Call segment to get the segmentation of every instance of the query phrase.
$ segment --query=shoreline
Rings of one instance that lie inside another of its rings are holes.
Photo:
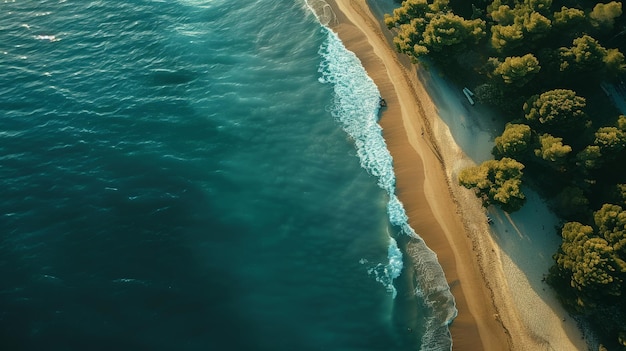
[[[470,191],[459,186],[454,181],[458,170],[473,163],[454,142],[448,126],[439,117],[437,108],[418,73],[419,67],[410,63],[408,59],[396,53],[390,45],[379,20],[375,18],[365,0],[327,0],[337,19],[328,26],[336,32],[349,50],[355,53],[387,102],[379,123],[393,159],[396,178],[396,193],[405,208],[411,226],[437,255],[455,299],[458,315],[450,327],[454,350],[531,350],[572,349],[564,344],[562,335],[549,340],[538,336],[538,332],[523,319],[510,289],[511,283],[507,278],[503,264],[508,258],[492,237],[486,219],[486,211]],[[555,312],[544,308],[540,312],[560,319]],[[565,342],[573,347],[574,343]]]

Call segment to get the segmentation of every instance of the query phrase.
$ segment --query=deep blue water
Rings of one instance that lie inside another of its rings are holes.
[[[422,294],[403,284],[390,284],[400,273],[403,260],[394,240],[403,230],[404,213],[393,195],[392,163],[376,123],[378,92],[356,59],[332,33],[321,26],[302,0],[79,1],[75,0],[17,1],[0,4],[0,277],[0,350],[405,350],[449,348],[445,335],[436,348],[429,337],[431,316]]]

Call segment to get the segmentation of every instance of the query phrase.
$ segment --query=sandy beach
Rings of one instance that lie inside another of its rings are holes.
[[[437,108],[419,78],[419,68],[397,54],[389,45],[386,31],[372,13],[365,0],[328,1],[335,13],[328,25],[337,33],[348,49],[357,55],[388,103],[380,122],[387,145],[393,157],[397,183],[397,195],[403,203],[413,228],[437,254],[456,301],[459,314],[450,327],[453,339],[454,350],[583,350],[585,346],[575,328],[570,325],[563,327],[554,321],[561,321],[563,310],[541,301],[555,303],[555,299],[538,299],[538,306],[533,306],[533,323],[522,313],[520,303],[531,289],[512,292],[512,287],[528,284],[518,275],[510,276],[512,263],[506,266],[510,260],[493,238],[486,220],[486,212],[471,192],[456,185],[455,176],[459,169],[473,163],[455,143],[446,124],[440,119]],[[548,334],[541,332],[547,325],[552,331]]]

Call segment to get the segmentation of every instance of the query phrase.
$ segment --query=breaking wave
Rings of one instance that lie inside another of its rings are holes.
[[[416,295],[422,302],[428,311],[426,330],[422,338],[421,350],[451,350],[452,341],[448,327],[458,313],[444,273],[435,253],[427,247],[423,240],[410,226],[403,206],[395,194],[395,177],[392,157],[388,150],[382,134],[382,129],[378,123],[380,94],[376,85],[368,75],[356,55],[345,48],[338,36],[324,25],[323,30],[327,32],[327,38],[319,52],[322,58],[319,70],[321,83],[333,85],[334,98],[330,112],[354,142],[361,166],[378,179],[378,185],[387,192],[389,199],[387,206],[390,223],[400,229],[402,233],[412,238],[406,253],[412,258],[416,279]],[[370,269],[370,273],[390,291],[395,298],[397,292],[392,282],[400,275],[403,268],[402,254],[395,239],[389,236],[388,263],[378,265]],[[326,18],[321,18],[320,22],[326,25]]]

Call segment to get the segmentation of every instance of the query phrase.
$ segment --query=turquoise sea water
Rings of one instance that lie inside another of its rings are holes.
[[[5,350],[450,350],[447,326],[451,319],[450,302],[438,305],[429,300],[430,291],[445,292],[441,274],[410,274],[394,239],[401,243],[407,230],[403,211],[393,196],[392,162],[376,124],[378,91],[355,58],[332,33],[320,25],[303,0],[70,1],[16,1],[0,4],[0,187],[0,339]]]

